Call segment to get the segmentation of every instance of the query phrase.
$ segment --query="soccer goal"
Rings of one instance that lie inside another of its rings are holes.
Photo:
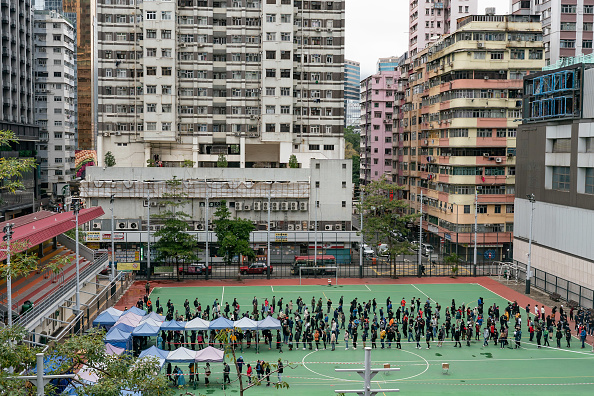
[[[504,262],[497,262],[498,268],[498,275],[500,280],[502,280],[508,284],[513,283],[517,284],[519,280],[519,268],[517,263]]]
[[[302,283],[302,279],[303,275],[312,275],[321,279],[328,278],[328,284],[331,285],[332,277],[334,278],[334,285],[338,285],[338,266],[327,266],[325,267],[299,267],[299,285],[303,284]]]

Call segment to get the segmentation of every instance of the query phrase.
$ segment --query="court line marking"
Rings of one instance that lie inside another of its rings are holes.
[[[225,286],[222,286],[222,290],[221,305],[222,305],[224,300]]]
[[[371,290],[367,284],[365,284],[365,286],[368,290],[369,291],[371,292]]]
[[[430,299],[431,301],[436,302],[435,300],[434,300],[427,294],[421,290],[415,285],[413,284],[409,284],[412,286],[416,289],[426,297]]]
[[[274,293],[274,289],[272,285],[270,286],[273,293]]]

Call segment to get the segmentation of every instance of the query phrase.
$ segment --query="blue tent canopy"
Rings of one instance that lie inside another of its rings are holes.
[[[156,336],[159,332],[159,327],[154,326],[148,323],[144,323],[137,327],[138,328],[133,329],[132,334],[134,336]]]
[[[93,322],[93,326],[98,326],[102,325],[107,326],[113,326],[117,320],[118,320],[119,316],[116,316],[106,311],[105,311],[100,314],[97,317]]]
[[[153,319],[157,321],[163,322],[165,321],[165,317],[161,315],[154,312],[151,312],[151,313],[143,317],[142,320],[144,321],[148,319]]]
[[[280,330],[282,327],[279,320],[275,319],[271,316],[269,316],[264,319],[260,321],[257,322],[258,330]]]
[[[186,322],[180,321],[166,321],[168,322],[163,322],[160,328],[162,330],[183,331],[185,330]]]
[[[234,326],[234,322],[221,316],[221,317],[218,318],[210,322],[209,329],[212,330],[232,329]]]
[[[113,345],[120,348],[124,348],[128,350],[132,350],[132,334],[129,332],[125,332],[119,329],[114,327],[106,335],[104,341]]]
[[[140,309],[136,307],[131,307],[131,308],[123,312],[121,316],[123,316],[129,313],[134,313],[141,316],[143,316],[147,313],[145,311]]]
[[[154,356],[158,358],[167,359],[169,352],[156,347],[157,346],[151,346],[151,347],[145,350],[140,353],[139,358],[142,358],[146,356]]]
[[[124,323],[119,323],[111,328],[110,330],[114,328],[118,329],[124,332],[131,333],[134,329],[135,328],[131,326]]]

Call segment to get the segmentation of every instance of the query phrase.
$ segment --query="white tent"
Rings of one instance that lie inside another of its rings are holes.
[[[185,330],[189,331],[190,330],[208,330],[210,325],[210,322],[202,319],[198,317],[186,323]]]
[[[152,318],[147,318],[140,321],[139,326],[144,324],[148,324],[154,327],[160,328],[163,322]]]
[[[110,314],[118,317],[122,315],[123,311],[116,309],[112,307],[104,311],[104,312],[108,312]]]
[[[133,327],[137,327],[142,319],[142,316],[137,315],[133,313],[129,313],[126,315],[120,316],[118,320],[116,322],[114,326],[120,323],[123,323]]]
[[[239,320],[234,322],[234,327],[240,328],[242,330],[257,330],[257,322],[253,320],[248,317],[243,317],[243,318]]]
[[[196,354],[195,361],[198,362],[224,362],[224,351],[209,346],[201,350]]]
[[[196,357],[197,352],[183,347],[179,348],[169,353],[166,360],[169,362],[187,363],[194,362]]]

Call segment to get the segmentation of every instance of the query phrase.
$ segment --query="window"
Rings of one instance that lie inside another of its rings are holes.
[[[342,201],[342,207],[345,208],[346,208],[346,201]]]
[[[147,103],[147,113],[152,112],[156,112],[156,103]]]
[[[269,41],[275,41],[276,39],[276,33],[274,32],[267,32],[266,35],[266,40]]]
[[[346,188],[347,186],[347,185],[346,181],[343,181],[342,184],[342,188]]]
[[[161,90],[163,95],[170,95],[172,92],[172,86],[170,85],[162,85]]]
[[[272,123],[269,123],[265,125],[265,131],[268,132],[275,132],[275,127],[276,125]]]
[[[146,74],[149,75],[155,76],[156,74],[157,68],[153,66],[147,66],[146,70]]]
[[[165,58],[171,58],[172,56],[172,52],[171,48],[164,48],[161,50],[162,52],[161,56]]]
[[[513,204],[510,204],[506,205],[506,213],[510,214],[513,213],[514,213],[514,206]]]
[[[594,168],[586,168],[585,177],[585,188],[584,192],[587,194],[594,194]]]
[[[486,214],[487,212],[487,205],[477,205],[477,213],[482,214]]]
[[[504,53],[502,52],[491,52],[490,55],[490,59],[493,60],[503,60],[504,58]]]
[[[334,149],[334,145],[324,145],[324,150],[329,151],[333,151]]]
[[[276,69],[266,69],[266,77],[276,77]]]
[[[156,29],[147,29],[146,32],[146,37],[149,38],[156,38],[157,33]]]
[[[570,167],[566,167],[554,166],[552,170],[552,189],[563,191],[569,191],[570,185]]]
[[[276,22],[276,14],[266,14],[266,22],[272,23]]]
[[[320,187],[320,183],[321,182],[317,181],[315,183],[315,188],[319,188]]]
[[[281,41],[291,41],[291,33],[285,32],[281,32]]]
[[[575,40],[570,40],[572,39],[566,40],[568,39],[564,40],[562,40],[564,39],[560,40],[560,48],[575,48]]]
[[[496,214],[500,214],[501,212],[501,205],[494,205],[494,213]]]
[[[576,12],[577,6],[575,5],[562,4],[561,7],[561,13],[571,13],[575,14]]]
[[[281,14],[281,23],[291,23],[291,14]]]
[[[274,51],[266,51],[266,59],[276,59],[276,51],[272,50]]]
[[[593,40],[583,40],[582,43],[582,47],[585,48],[593,48]]]
[[[275,114],[275,107],[277,106],[273,105],[266,105],[266,114]]]
[[[156,11],[147,11],[146,14],[146,20],[156,20]]]
[[[510,58],[516,60],[520,60],[525,59],[525,50],[523,49],[512,49],[510,52]]]
[[[147,122],[146,125],[146,130],[149,131],[156,131],[156,122]]]
[[[165,76],[171,76],[172,74],[172,67],[162,67],[162,75]]]
[[[315,144],[310,144],[309,147],[309,151],[319,151],[320,147],[319,145]]]
[[[171,122],[162,122],[162,131],[171,131],[171,124],[172,126]]]
[[[477,137],[481,138],[485,138],[492,137],[492,130],[490,129],[478,129],[477,133]]]
[[[172,15],[171,11],[162,11],[161,14],[161,19],[164,20],[170,20],[172,19]]]
[[[282,114],[290,114],[290,106],[285,105],[281,105],[280,108],[281,115]]]
[[[280,88],[281,96],[290,96],[291,94],[291,88],[289,87],[282,87]]]
[[[171,39],[171,30],[161,30],[161,38],[164,39]]]
[[[146,56],[149,57],[156,57],[157,51],[157,49],[155,48],[147,48],[147,52]]]

